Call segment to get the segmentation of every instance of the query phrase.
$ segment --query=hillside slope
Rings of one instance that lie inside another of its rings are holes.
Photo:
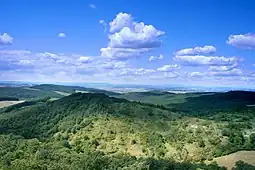
[[[63,96],[55,92],[48,92],[40,90],[36,90],[31,88],[25,87],[0,87],[0,97],[11,97],[18,98],[20,100],[37,99],[39,98],[52,97],[58,98],[63,97]]]
[[[133,101],[139,101],[145,103],[149,103],[163,105],[167,107],[182,111],[186,111],[190,113],[190,114],[194,113],[197,115],[206,115],[209,113],[221,111],[226,111],[230,110],[231,111],[235,109],[239,110],[247,106],[247,105],[251,105],[255,104],[255,92],[241,91],[232,91],[224,93],[214,93],[210,92],[206,93],[196,93],[176,94],[165,92],[150,91],[148,92],[133,92],[120,95],[115,97],[127,99]]]
[[[62,92],[70,93],[81,92],[98,93],[102,93],[110,96],[114,95],[118,95],[120,93],[117,93],[109,91],[98,89],[93,88],[89,88],[77,86],[68,86],[60,85],[46,84],[42,84],[40,85],[36,85],[31,87],[31,88],[40,90],[48,92],[57,92],[55,91]]]
[[[0,113],[0,157],[0,168],[5,169],[77,169],[83,167],[87,167],[84,169],[115,169],[118,167],[125,169],[179,169],[210,169],[222,169],[215,165],[206,165],[198,163],[207,160],[211,160],[215,157],[246,148],[253,149],[253,138],[242,136],[242,130],[247,129],[247,122],[240,122],[237,124],[230,124],[227,122],[221,122],[184,116],[182,112],[174,112],[167,108],[157,105],[139,103],[117,98],[110,97],[104,94],[90,93],[75,93],[55,101],[47,101],[38,103],[35,105],[13,109],[6,113],[3,109]],[[222,131],[228,129],[227,133]]]

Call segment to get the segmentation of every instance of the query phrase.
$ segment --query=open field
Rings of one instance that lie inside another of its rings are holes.
[[[255,166],[255,151],[239,151],[235,153],[234,153],[224,156],[216,158],[213,160],[216,161],[220,166],[224,166],[226,167],[230,170],[234,167],[235,163],[236,162],[240,160],[244,162]]]
[[[24,102],[25,101],[0,101],[0,108],[6,107],[16,104]]]
[[[59,91],[53,91],[61,95],[66,96],[70,95],[70,93]]]
[[[91,93],[88,91],[77,90],[74,92],[79,93],[79,92],[82,93]]]

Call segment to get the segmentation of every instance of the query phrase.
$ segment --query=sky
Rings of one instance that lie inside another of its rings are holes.
[[[0,14],[1,18],[0,31],[0,81],[61,82],[79,82],[125,84],[168,84],[214,86],[255,87],[255,1],[251,0],[193,0],[170,0],[166,1],[144,0],[78,0],[74,1],[42,0],[26,0],[22,1],[12,0],[2,0]]]

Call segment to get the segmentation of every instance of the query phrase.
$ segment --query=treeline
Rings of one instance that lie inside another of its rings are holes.
[[[15,97],[0,97],[0,101],[19,101],[19,99]]]
[[[107,155],[100,151],[90,152],[78,153],[69,148],[65,145],[60,142],[41,142],[36,139],[31,139],[27,140],[21,137],[13,135],[0,135],[0,167],[4,170],[18,170],[22,169],[31,170],[42,170],[46,169],[51,170],[55,170],[59,169],[66,170],[75,170],[79,169],[94,170],[114,170],[118,169],[123,170],[142,170],[146,169],[151,170],[173,169],[190,170],[204,169],[205,170],[227,170],[223,167],[220,167],[216,164],[209,165],[203,164],[195,164],[188,162],[183,162],[181,163],[170,160],[147,158],[138,158],[131,156],[120,154],[113,156]]]
[[[51,97],[46,97],[41,99],[35,100],[33,100],[25,101],[21,103],[15,104],[5,108],[4,111],[4,112],[8,112],[12,111],[16,109],[22,108],[28,106],[37,105],[35,104],[47,102],[50,98]]]
[[[25,100],[38,99],[46,97],[51,97],[58,98],[63,97],[63,96],[55,92],[54,91],[50,92],[34,89],[22,87],[0,87],[0,96],[2,97],[6,97],[17,98],[21,100]]]

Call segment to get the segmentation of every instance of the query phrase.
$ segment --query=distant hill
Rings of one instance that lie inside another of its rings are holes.
[[[49,97],[56,98],[60,98],[67,95],[77,92],[92,93],[102,93],[111,96],[113,95],[116,96],[120,93],[116,93],[104,90],[75,86],[51,85],[53,84],[41,84],[43,85],[38,85],[26,87],[0,87],[0,98],[6,97],[11,98],[17,98],[21,100],[41,99],[42,98]]]
[[[119,98],[124,98],[128,100],[134,101],[138,101],[146,103],[150,103],[163,105],[169,108],[173,108],[178,110],[192,112],[194,111],[198,114],[206,114],[209,112],[224,110],[231,110],[246,107],[246,105],[251,105],[255,104],[255,92],[243,91],[232,91],[223,93],[217,92],[219,93],[207,92],[199,93],[195,93],[175,94],[166,92],[158,91],[150,91],[146,92],[137,92],[127,93],[117,96]]]
[[[58,98],[63,97],[63,96],[55,92],[49,92],[45,91],[37,90],[31,88],[25,87],[0,87],[0,97],[7,97],[18,98],[20,100],[24,100],[40,98],[49,97],[54,97]]]
[[[40,84],[42,85],[37,85],[30,87],[34,89],[44,90],[42,91],[52,92],[57,91],[61,92],[74,93],[78,91],[84,92],[95,93],[102,93],[110,96],[114,95],[118,95],[120,93],[117,93],[109,91],[98,89],[93,88],[89,88],[77,86],[68,86],[60,85],[46,84]]]
[[[155,107],[137,103],[133,103],[128,101],[124,99],[113,98],[101,93],[74,93],[74,94],[64,97],[59,100],[52,102],[45,103],[45,104],[25,109],[22,109],[15,113],[15,117],[9,119],[14,119],[13,123],[4,121],[0,123],[2,128],[17,134],[21,134],[28,137],[40,137],[47,136],[48,132],[56,125],[56,118],[59,122],[66,117],[75,115],[78,116],[85,116],[101,114],[109,114],[118,116],[137,117],[137,118],[150,119],[154,117],[160,118],[161,117],[172,119],[179,116],[178,114],[172,113],[170,111]],[[18,118],[19,122],[17,125],[17,129],[15,128],[16,118]],[[38,119],[42,120],[40,124],[34,124]],[[44,125],[47,125],[48,130],[45,129]],[[49,123],[51,122],[55,122],[54,124]],[[48,126],[51,124],[52,126]]]

